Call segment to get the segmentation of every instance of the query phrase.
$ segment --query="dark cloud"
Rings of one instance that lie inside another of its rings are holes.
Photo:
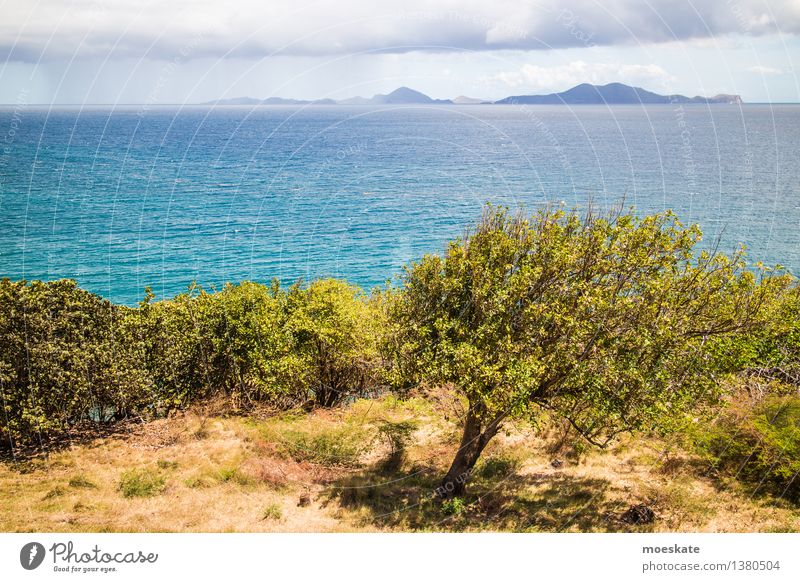
[[[155,2],[120,0],[115,2],[42,0],[34,3],[16,0],[4,5],[0,34],[0,58],[29,61],[66,58],[120,56],[140,58],[264,57],[270,55],[330,55],[372,51],[387,52],[514,49],[531,50],[599,45],[647,44],[738,34],[743,35],[800,34],[800,2],[794,0],[614,0],[598,1],[564,0],[519,1],[503,0],[406,0],[393,5],[375,0],[345,0],[317,2],[298,0],[241,0],[222,3],[217,0]]]

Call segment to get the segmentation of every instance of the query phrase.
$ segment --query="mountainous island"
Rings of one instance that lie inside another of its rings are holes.
[[[538,95],[523,95],[511,96],[495,101],[462,96],[451,99],[434,99],[423,93],[407,87],[401,87],[388,94],[377,94],[370,98],[357,96],[341,100],[326,99],[314,100],[304,100],[275,97],[260,99],[240,97],[207,102],[203,105],[380,105],[428,104],[461,105],[508,104],[566,105],[605,104],[613,105],[622,104],[743,104],[740,95],[721,94],[711,97],[674,95],[662,95],[640,88],[618,83],[599,85],[584,83],[562,92]]]
[[[563,92],[540,95],[529,95],[511,96],[495,102],[499,104],[646,104],[664,104],[668,103],[687,104],[691,103],[706,104],[741,104],[743,99],[738,95],[721,94],[711,97],[704,97],[700,96],[690,97],[677,94],[669,95],[660,95],[638,87],[634,87],[619,83],[612,83],[600,86],[584,83]]]

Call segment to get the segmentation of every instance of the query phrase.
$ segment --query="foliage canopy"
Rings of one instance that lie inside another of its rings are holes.
[[[693,251],[702,234],[697,227],[684,228],[670,212],[642,218],[621,211],[605,215],[544,209],[531,217],[488,206],[475,231],[450,244],[445,256],[429,255],[406,269],[402,289],[390,302],[398,350],[397,381],[407,385],[422,381],[451,384],[466,397],[468,405],[461,445],[443,485],[447,495],[459,495],[482,450],[509,416],[534,420],[544,409],[568,420],[583,437],[600,446],[620,432],[644,427],[652,428],[717,395],[718,377],[725,367],[706,346],[710,338],[741,331],[751,325],[771,290],[781,285],[767,276],[761,283],[744,266],[743,257]]]

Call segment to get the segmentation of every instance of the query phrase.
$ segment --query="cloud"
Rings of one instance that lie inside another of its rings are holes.
[[[231,0],[223,3],[218,0],[117,0],[112,3],[101,0],[10,0],[4,3],[0,34],[0,58],[29,61],[83,57],[125,56],[139,58],[192,58],[233,56],[255,58],[271,55],[335,55],[369,51],[386,52],[519,49],[526,50],[603,45],[645,44],[708,38],[729,34],[752,35],[800,32],[800,2],[793,0],[639,0],[508,0],[408,0],[393,4],[371,0]]]
[[[499,73],[481,78],[481,81],[488,84],[499,83],[511,88],[522,88],[533,91],[557,91],[564,90],[583,82],[602,84],[618,81],[634,85],[645,85],[651,88],[656,87],[665,89],[676,79],[661,67],[653,64],[588,63],[578,60],[565,65],[553,66],[540,66],[532,64],[525,64],[519,70]]]
[[[758,65],[757,66],[753,66],[746,69],[749,73],[750,72],[763,75],[779,75],[784,74],[782,70],[777,68]]]

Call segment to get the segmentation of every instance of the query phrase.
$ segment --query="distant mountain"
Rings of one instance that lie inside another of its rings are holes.
[[[237,97],[235,98],[223,99],[202,103],[202,105],[257,105],[263,102],[258,99],[247,97]]]
[[[338,101],[339,104],[350,105],[372,105],[395,104],[453,104],[452,100],[442,100],[434,99],[418,91],[405,87],[401,87],[388,94],[377,94],[370,98],[358,97],[354,97]]]
[[[304,105],[308,104],[323,105],[332,105],[337,103],[332,99],[304,100],[288,99],[277,97],[271,97],[261,101],[261,104],[270,105]]]
[[[422,93],[407,87],[401,87],[388,94],[377,94],[370,98],[354,97],[338,101],[331,99],[322,99],[313,101],[273,97],[261,100],[247,97],[239,97],[208,102],[203,105],[311,105],[332,105],[336,104],[351,105],[416,104],[453,104],[452,100],[442,100],[434,99]]]
[[[288,99],[277,97],[271,97],[261,101],[260,104],[271,105],[296,105],[309,104],[311,101],[292,99]]]
[[[743,101],[740,95],[734,94],[718,94],[705,100],[709,103],[736,104],[743,104]],[[696,97],[692,99],[704,99],[701,97]]]
[[[372,103],[372,99],[356,96],[348,99],[340,100],[336,103],[346,105],[368,105]]]
[[[742,99],[737,95],[719,95],[709,98],[697,96],[692,98],[681,95],[660,95],[641,88],[629,86],[621,83],[612,83],[600,86],[584,83],[563,92],[543,95],[527,95],[513,96],[494,102],[498,104],[645,104],[660,104],[673,103],[684,104],[693,103],[708,104],[725,103],[742,104]]]
[[[452,104],[452,100],[436,100],[422,93],[407,87],[400,87],[387,95],[377,94],[371,99],[371,103],[380,104]]]
[[[462,95],[452,99],[452,103],[461,105],[464,104],[482,104],[491,103],[491,101],[482,99],[473,98]]]
[[[675,103],[682,104],[742,104],[740,95],[719,94],[713,97],[688,97],[681,95],[660,95],[641,88],[629,86],[621,83],[612,83],[600,86],[584,83],[563,92],[543,95],[523,95],[507,97],[494,102],[496,104],[661,104]],[[420,92],[407,87],[401,87],[388,94],[377,94],[370,98],[354,97],[336,101],[332,99],[302,100],[273,97],[261,100],[247,97],[239,97],[208,102],[204,105],[323,105],[386,105],[409,104],[454,104],[459,105],[492,103],[493,102],[462,96],[451,99],[434,99]]]
[[[236,98],[222,99],[203,103],[203,105],[248,105],[252,106],[259,105],[308,105],[312,104],[319,105],[333,105],[338,103],[332,99],[308,100],[289,99],[277,97],[271,97],[263,100],[247,97],[238,97]]]

